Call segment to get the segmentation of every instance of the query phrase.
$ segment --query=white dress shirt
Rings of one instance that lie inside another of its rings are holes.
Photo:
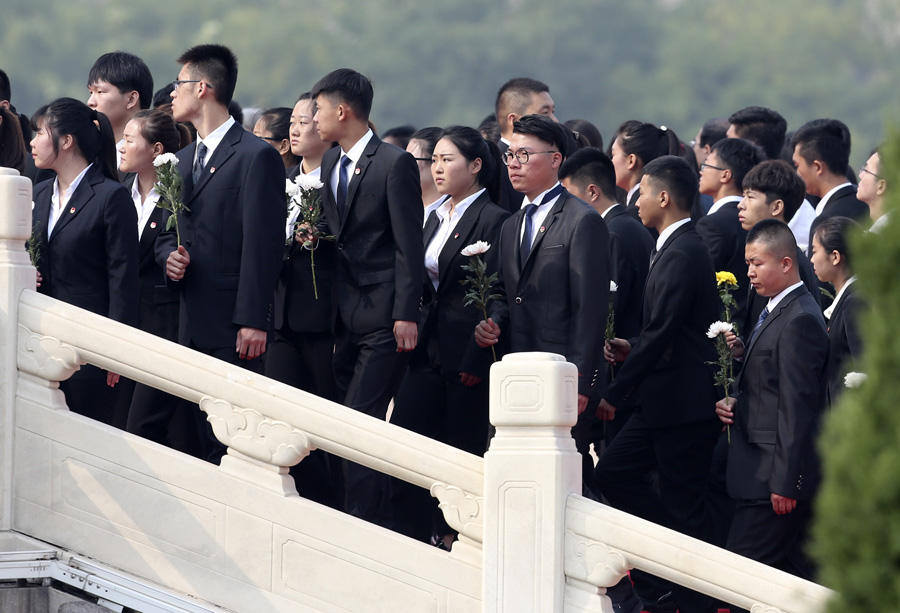
[[[854,275],[849,278],[838,292],[832,304],[824,310],[823,314],[826,319],[830,320],[831,317],[835,309],[836,309],[845,293],[845,291],[852,283],[856,281],[857,277]]]
[[[669,237],[679,228],[691,221],[689,217],[673,223],[661,232],[656,242],[656,249],[658,253],[662,249]]]
[[[730,195],[722,198],[716,201],[711,207],[707,213],[707,215],[711,215],[718,211],[724,206],[732,202],[738,203],[742,200],[742,196],[736,195]]]
[[[155,189],[155,184],[151,189],[146,199],[142,201],[138,185],[138,179],[136,176],[132,185],[131,196],[136,208],[138,221],[137,226],[139,240],[142,235],[144,229],[151,214],[156,207],[159,197]]]
[[[207,151],[205,155],[203,165],[205,171],[214,152],[219,145],[230,128],[236,123],[233,117],[229,116],[227,120],[203,139],[197,137],[197,147],[195,148],[194,163],[196,162],[199,146],[201,142],[207,147]]]
[[[457,224],[467,209],[486,189],[482,189],[457,204],[451,215],[449,198],[436,209],[436,216],[441,223],[425,250],[425,267],[436,291],[439,284],[439,258],[442,251]]]
[[[788,225],[795,237],[797,244],[801,251],[806,252],[810,243],[810,238],[809,233],[812,223],[816,217],[816,211],[809,202],[808,200],[804,199],[802,204],[788,223]]]
[[[838,191],[843,188],[852,185],[851,183],[845,182],[833,188],[826,193],[821,199],[815,208],[816,217],[820,216],[823,212],[825,207],[829,201],[832,196]]]
[[[791,292],[797,288],[803,286],[803,282],[801,281],[794,284],[783,290],[775,296],[769,299],[767,306],[770,315],[780,302]]]
[[[85,175],[92,165],[90,163],[72,182],[69,188],[61,199],[60,195],[59,178],[54,179],[53,192],[51,199],[50,216],[49,214],[47,237],[51,235],[58,221],[62,215],[62,209],[66,206]]]
[[[423,219],[423,228],[429,217],[432,211],[436,210],[443,203],[449,198],[449,196],[443,195],[432,203],[424,208]]]

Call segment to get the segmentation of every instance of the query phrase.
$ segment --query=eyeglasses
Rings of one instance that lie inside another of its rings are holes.
[[[530,152],[524,149],[520,149],[514,152],[506,151],[502,156],[504,164],[508,166],[514,157],[520,164],[527,164],[529,160],[529,157],[533,155],[559,153],[558,151],[552,150],[536,152]]]
[[[282,139],[274,137],[262,136],[260,134],[259,138],[275,142],[280,142],[287,139]]]
[[[701,163],[700,168],[701,171],[705,169],[705,168],[709,168],[722,171],[729,170],[729,169],[722,167],[715,166],[704,162],[705,163]]]
[[[866,166],[862,166],[859,171],[859,175],[862,176],[863,173],[867,173],[880,180],[884,180],[882,179],[884,178],[868,170]]]
[[[418,161],[429,163],[433,163],[433,159],[431,158],[416,157],[414,158],[417,162]]]
[[[183,84],[188,83],[200,83],[204,81],[200,80],[177,80],[177,79],[172,82],[173,90],[177,91],[179,87]],[[205,83],[207,87],[214,87],[208,83]]]

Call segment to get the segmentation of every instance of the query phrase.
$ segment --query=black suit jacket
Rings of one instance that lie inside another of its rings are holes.
[[[473,305],[465,306],[465,295],[469,288],[460,282],[471,274],[461,268],[469,262],[469,257],[460,255],[461,250],[477,241],[485,241],[492,246],[483,257],[489,275],[499,270],[499,238],[501,227],[510,214],[493,203],[485,190],[465,211],[438,256],[439,282],[437,290],[425,272],[423,323],[417,353],[430,353],[431,362],[439,364],[442,373],[451,376],[464,372],[486,379],[492,360],[492,350],[479,348],[474,339],[473,329],[483,318],[481,311]],[[427,249],[441,222],[433,211],[424,225],[424,244]]]
[[[105,177],[97,165],[91,165],[58,218],[49,240],[47,234],[54,180],[43,181],[34,189],[33,227],[38,240],[40,252],[39,269],[43,279],[39,292],[128,325],[136,325],[138,320],[138,264],[137,215],[128,190],[117,181]]]
[[[611,274],[618,287],[613,299],[615,335],[620,338],[633,338],[639,334],[641,327],[641,305],[653,247],[653,241],[643,225],[632,218],[622,205],[616,205],[604,217],[610,237]]]
[[[707,249],[689,221],[677,229],[658,252],[648,275],[643,300],[642,328],[639,336],[631,341],[632,350],[610,386],[606,398],[614,407],[626,406],[631,396],[640,390],[639,403],[650,427],[662,427],[714,419],[716,398],[711,367],[706,363],[717,359],[713,343],[706,335],[709,325],[718,319],[719,302],[714,271]]]
[[[422,268],[425,256],[422,240],[423,212],[418,169],[412,155],[392,145],[384,143],[374,134],[364,150],[349,181],[345,218],[339,215],[331,183],[332,174],[342,152],[336,147],[328,151],[323,158],[321,175],[324,186],[324,209],[330,233],[336,236],[336,256],[333,287],[335,322],[338,317],[351,334],[365,334],[384,329],[392,329],[395,321],[419,321],[422,294]]]
[[[522,203],[524,199],[524,194],[515,190],[510,181],[508,170],[504,165],[500,170],[501,178],[502,197],[499,206],[513,214],[521,208]],[[498,148],[501,156],[508,150],[509,145],[501,140],[498,143]]]
[[[747,231],[742,228],[738,215],[737,202],[728,202],[713,214],[703,216],[695,225],[697,231],[709,251],[715,271],[730,271],[738,281],[738,289],[732,293],[737,303],[736,311],[732,315],[732,321],[739,322],[743,320],[746,311],[749,282],[747,275],[748,267],[745,261],[745,248]]]
[[[824,371],[828,348],[828,338],[821,312],[804,285],[784,297],[766,319],[746,350],[743,368],[735,383],[737,394],[727,468],[727,483],[729,494],[739,500],[768,500],[772,493],[799,500],[811,500],[820,480],[820,470],[815,448],[824,391]]]
[[[500,288],[505,298],[494,303],[492,314],[512,352],[542,351],[560,354],[577,367],[579,375],[578,393],[601,398],[607,381],[603,349],[610,275],[608,230],[601,216],[590,206],[563,190],[547,215],[536,237],[523,268],[519,266],[520,237],[524,215],[524,208],[511,216],[503,225],[500,238]]]
[[[825,372],[826,388],[825,393],[826,406],[833,406],[844,388],[844,376],[849,372],[858,372],[863,346],[861,335],[857,323],[857,319],[865,304],[862,297],[857,293],[854,282],[846,288],[827,323],[829,342],[828,357]]]
[[[138,326],[142,330],[177,343],[179,293],[166,283],[165,271],[155,259],[155,241],[165,227],[163,216],[164,209],[155,207],[147,221],[139,240],[138,257],[140,294]],[[128,190],[132,189],[136,174],[129,174],[123,183]]]
[[[812,241],[815,231],[822,222],[829,218],[839,216],[848,217],[862,223],[867,227],[869,223],[869,206],[857,199],[857,187],[853,185],[846,185],[830,197],[823,210],[811,223],[807,254],[811,256],[812,250]]]
[[[193,185],[192,170],[196,142],[178,152],[178,170],[184,181],[184,199],[189,212],[179,216],[182,241],[192,258],[183,279],[177,282],[167,278],[169,284],[180,289],[179,343],[207,350],[234,346],[239,329],[245,326],[268,331],[272,326],[274,289],[281,266],[286,214],[285,171],[283,163],[276,150],[235,123],[229,130],[207,161],[197,185]],[[163,267],[169,254],[177,248],[174,228],[159,235],[156,245],[157,262]]]

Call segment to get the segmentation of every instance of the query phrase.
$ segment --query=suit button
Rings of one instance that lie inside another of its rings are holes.
[[[517,304],[521,304],[522,302],[522,301],[521,297],[516,297],[515,299],[515,303]]]
[[[338,243],[337,245],[337,249],[339,250],[343,250],[343,243]]]
[[[186,248],[191,246],[191,244],[192,244],[190,240],[185,240],[184,245]]]

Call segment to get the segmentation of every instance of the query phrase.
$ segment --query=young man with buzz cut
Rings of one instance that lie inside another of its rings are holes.
[[[801,281],[795,261],[797,250],[793,235],[787,226],[778,220],[770,219],[757,223],[748,235],[746,249],[750,280],[759,295],[767,298],[767,304],[754,326],[743,354],[743,367],[734,384],[732,394],[716,403],[716,410],[722,422],[731,427],[727,472],[728,491],[737,503],[726,547],[735,553],[811,580],[812,569],[804,554],[804,539],[811,512],[812,501],[821,478],[816,443],[823,403],[828,338],[821,310]]]
[[[697,193],[697,177],[686,161],[678,156],[661,156],[646,165],[640,184],[639,213],[642,222],[659,233],[651,260],[643,298],[641,332],[630,340],[618,338],[608,341],[607,360],[623,361],[598,408],[600,419],[612,419],[616,411],[637,396],[638,408],[599,459],[594,475],[599,488],[612,506],[688,535],[706,540],[711,538],[705,494],[714,447],[722,427],[715,416],[716,397],[710,363],[716,361],[716,350],[706,335],[709,326],[718,319],[720,302],[710,255],[690,220],[690,209]],[[680,610],[699,613],[715,611],[712,600],[702,594],[635,570],[631,577],[647,612],[658,613]],[[658,489],[653,486],[649,477],[654,470],[658,473]]]
[[[106,53],[98,58],[89,72],[87,87],[90,95],[87,102],[88,106],[106,115],[111,122],[116,140],[120,142],[123,138],[125,125],[138,111],[150,108],[153,94],[153,79],[148,67],[140,57],[121,51]]]
[[[165,269],[168,283],[180,291],[179,343],[207,354],[260,373],[269,330],[272,326],[275,285],[281,268],[286,214],[284,166],[277,151],[235,122],[227,110],[237,82],[238,61],[229,48],[219,45],[208,44],[191,47],[177,59],[182,66],[171,94],[174,120],[194,124],[198,139],[177,153],[179,173],[184,181],[184,212],[178,216],[182,244],[178,246],[174,230],[160,234],[156,243],[156,259]],[[218,461],[226,448],[213,437],[209,422],[201,420],[207,460]]]
[[[368,77],[345,67],[334,71],[320,79],[309,92],[316,109],[313,119],[322,140],[339,144],[322,158],[321,179],[324,184],[323,206],[329,233],[335,236],[336,255],[333,276],[333,324],[337,342],[333,361],[339,400],[347,406],[384,421],[388,405],[398,389],[411,351],[416,347],[423,285],[422,269],[424,258],[422,198],[418,167],[412,155],[379,139],[367,124],[373,100],[373,89]],[[384,526],[391,526],[389,479],[385,474],[348,462],[346,476],[346,510],[353,515]]]

